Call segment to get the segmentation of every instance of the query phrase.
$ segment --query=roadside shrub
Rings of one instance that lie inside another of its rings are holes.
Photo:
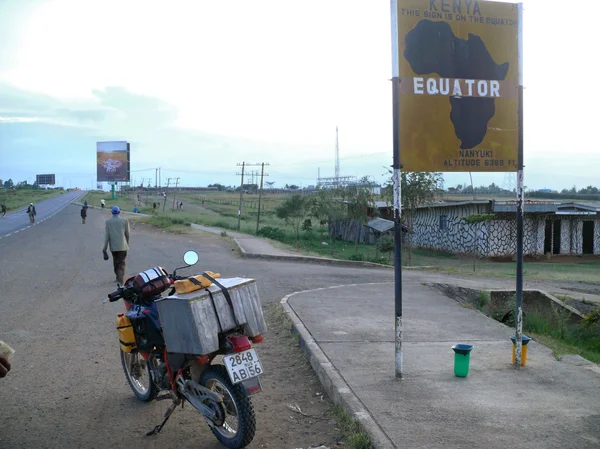
[[[347,258],[350,260],[357,261],[363,261],[364,259],[364,255],[361,253],[356,253],[351,255]]]
[[[274,227],[266,226],[259,229],[256,235],[276,240],[281,242],[285,242],[287,241],[285,233],[282,229]]]

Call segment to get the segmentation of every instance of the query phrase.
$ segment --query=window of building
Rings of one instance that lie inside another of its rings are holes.
[[[439,226],[441,231],[447,231],[448,229],[448,216],[446,215],[440,215],[439,220]]]

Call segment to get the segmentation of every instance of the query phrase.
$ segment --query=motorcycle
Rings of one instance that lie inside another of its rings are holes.
[[[263,335],[245,336],[246,326],[240,325],[218,334],[218,349],[208,354],[172,352],[165,342],[167,319],[162,324],[157,304],[173,295],[175,281],[188,279],[197,284],[193,277],[176,276],[177,271],[195,265],[198,261],[198,253],[189,250],[184,256],[186,266],[175,269],[171,275],[159,267],[146,271],[128,279],[123,286],[112,292],[104,302],[124,301],[126,313],[118,316],[117,321],[120,343],[120,356],[126,379],[134,394],[140,401],[149,402],[153,400],[173,400],[162,422],[146,435],[154,435],[159,433],[177,407],[187,401],[203,416],[215,437],[228,449],[239,449],[249,445],[255,435],[256,423],[251,396],[262,391],[260,376],[264,372],[260,361],[251,343],[260,343]],[[207,273],[201,273],[213,285],[223,286]],[[165,297],[161,294],[169,289],[173,290]],[[230,304],[233,308],[229,295],[224,291]],[[149,273],[157,273],[153,280]],[[145,283],[140,286],[140,276]],[[181,327],[178,320],[177,327]]]

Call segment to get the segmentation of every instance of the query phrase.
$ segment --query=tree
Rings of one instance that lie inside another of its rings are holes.
[[[5,189],[12,189],[14,187],[14,183],[12,179],[10,177],[8,180],[3,183]]]
[[[432,203],[436,197],[443,193],[443,178],[442,173],[436,172],[401,172],[401,198],[402,216],[407,229],[408,266],[412,264],[412,239],[414,220],[417,208],[425,206]],[[386,199],[393,203],[393,179],[390,175],[385,191]],[[391,176],[392,172],[388,167],[388,172]],[[468,186],[462,192],[472,187]]]
[[[227,187],[224,185],[217,183],[213,183],[215,184],[209,184],[208,187],[215,187],[219,190],[217,191],[225,191]]]
[[[313,198],[311,209],[311,216],[319,221],[321,240],[323,240],[324,226],[334,223],[339,220],[344,216],[344,210],[341,193],[335,189],[325,189],[319,188]],[[331,243],[333,243],[333,239],[331,239]],[[331,233],[328,234],[332,237]]]
[[[374,183],[370,181],[366,175],[358,183],[350,185],[343,190],[343,197],[347,204],[347,218],[355,221],[359,223],[361,227],[365,225],[371,217],[369,215],[369,209],[376,210],[375,205],[375,196],[373,187]],[[358,246],[360,235],[360,227],[356,234],[355,245],[355,253],[358,253]]]
[[[376,246],[378,251],[384,254],[388,253],[387,254],[387,261],[389,264],[390,256],[394,249],[394,240],[392,236],[388,235],[382,235],[377,241]]]
[[[298,242],[300,237],[300,227],[309,213],[312,206],[313,200],[312,198],[299,195],[300,194],[295,194],[285,200],[280,206],[276,207],[275,212],[277,217],[284,220],[289,225],[293,228],[296,238],[296,242]]]

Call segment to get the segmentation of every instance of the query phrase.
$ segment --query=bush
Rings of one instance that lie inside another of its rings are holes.
[[[361,253],[356,253],[351,255],[350,255],[348,259],[350,260],[357,261],[363,261],[364,259],[364,255]]]
[[[274,227],[267,226],[260,228],[256,235],[286,243],[287,239],[285,233],[282,229]]]

